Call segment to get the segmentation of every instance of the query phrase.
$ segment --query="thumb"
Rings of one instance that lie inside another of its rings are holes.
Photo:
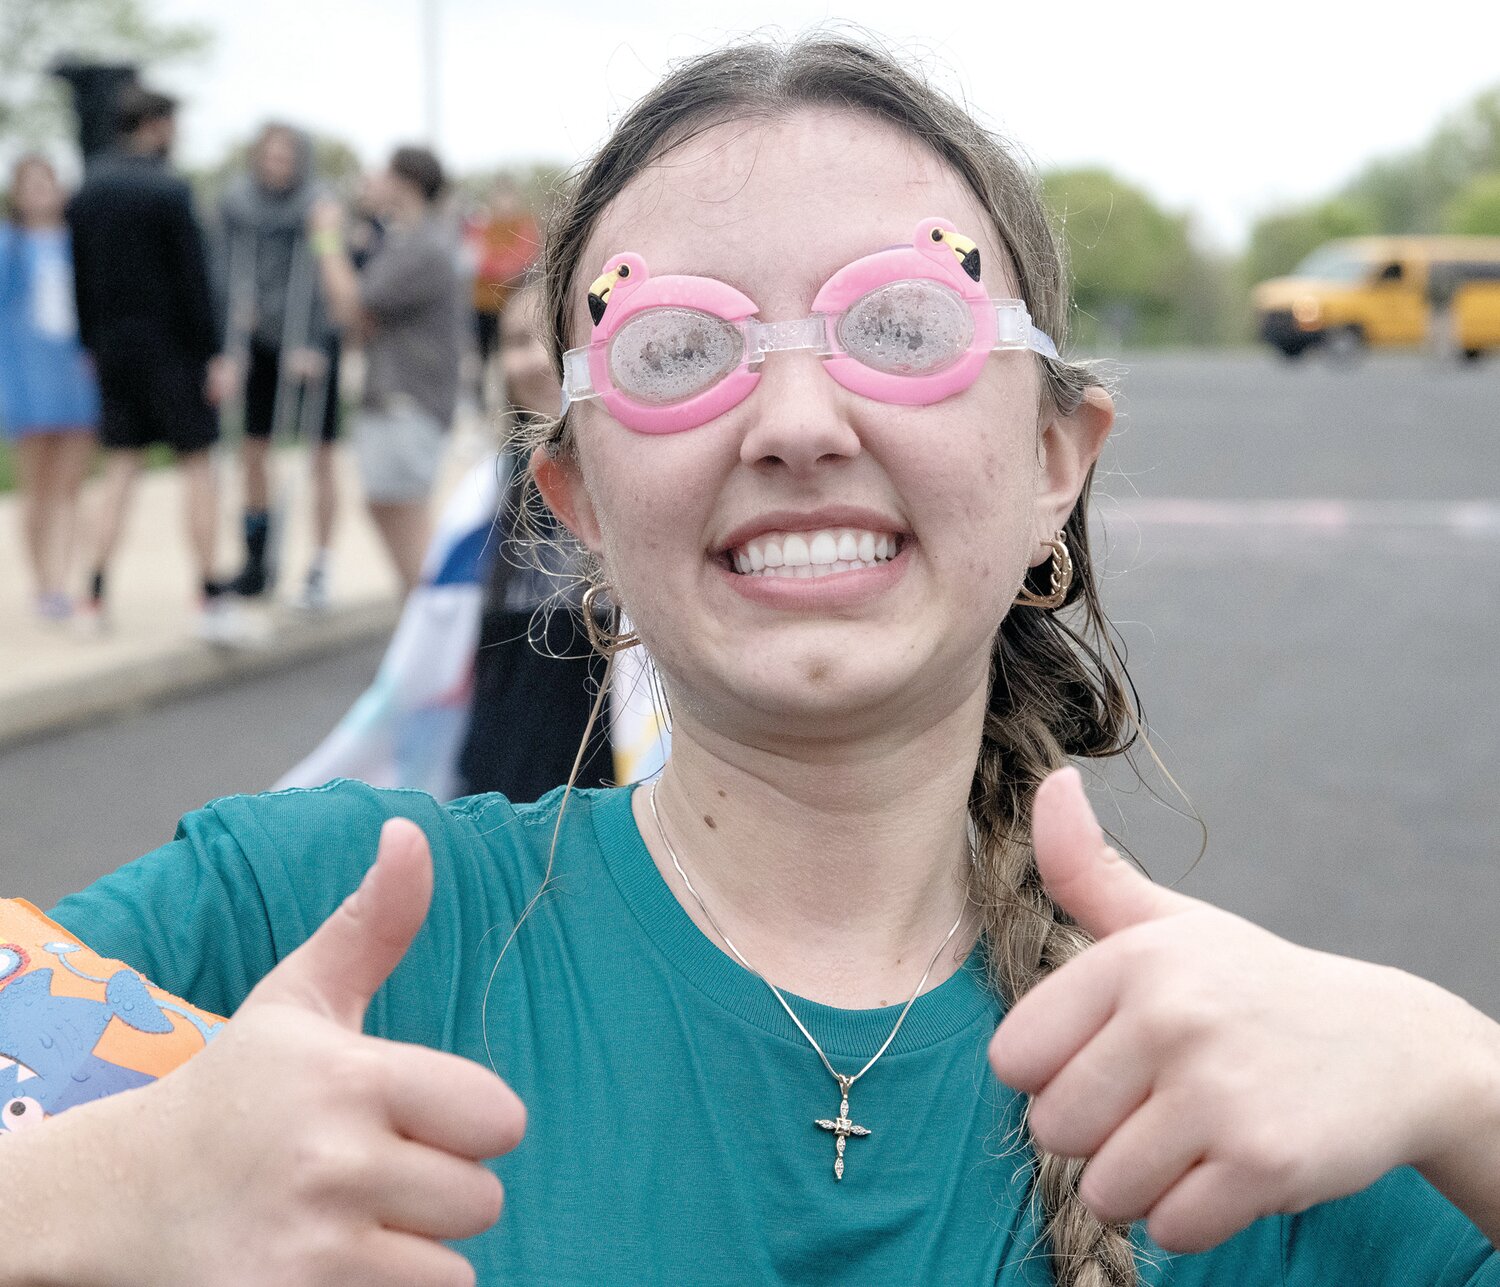
[[[1137,924],[1184,911],[1196,901],[1154,884],[1109,847],[1084,791],[1080,772],[1072,766],[1052,772],[1038,788],[1033,807],[1033,844],[1039,871],[1052,900],[1098,940]]]
[[[433,877],[430,849],[423,830],[407,818],[391,818],[382,827],[376,859],[357,890],[344,901],[302,945],[277,965],[252,992],[244,1004],[288,1004],[319,1013],[350,1029],[359,1030],[371,998],[401,960],[424,921],[431,900]]]

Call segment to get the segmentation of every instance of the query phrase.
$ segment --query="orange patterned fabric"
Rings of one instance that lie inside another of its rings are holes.
[[[222,1026],[224,1019],[192,1006],[154,986],[122,962],[102,958],[27,901],[0,899],[0,1135],[20,1130],[75,1105],[150,1083],[200,1051]]]

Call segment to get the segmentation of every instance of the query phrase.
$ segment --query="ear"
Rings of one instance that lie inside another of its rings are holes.
[[[554,514],[587,549],[596,553],[601,549],[600,531],[593,505],[574,455],[554,456],[541,446],[532,452],[530,467],[543,498]]]
[[[1050,552],[1043,544],[1065,525],[1091,469],[1098,457],[1114,421],[1115,411],[1112,396],[1102,388],[1090,386],[1078,407],[1068,415],[1055,414],[1042,430],[1039,487],[1035,502],[1038,549],[1033,555],[1032,566],[1036,566],[1050,558]]]

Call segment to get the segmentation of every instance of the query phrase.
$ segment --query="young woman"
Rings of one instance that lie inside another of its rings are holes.
[[[57,621],[70,617],[73,605],[68,591],[81,490],[94,452],[99,408],[93,373],[79,343],[68,232],[63,221],[64,194],[52,165],[39,155],[26,155],[13,166],[10,189],[10,221],[0,225],[0,426],[13,445],[22,495],[22,524],[35,587],[35,610],[42,620]]]
[[[153,1086],[76,1109],[4,1143],[15,1195],[0,1210],[7,1247],[24,1231],[31,1276],[81,1282],[673,1283],[1464,1284],[1500,1283],[1500,1034],[1461,1000],[1399,972],[1303,950],[1140,877],[1107,850],[1068,759],[1114,753],[1129,738],[1130,713],[1104,644],[1084,526],[1088,481],[1113,413],[1088,371],[1054,356],[1066,315],[1062,270],[1030,182],[973,120],[878,51],[821,37],[787,47],[750,44],[689,63],[638,105],[584,172],[552,230],[546,276],[553,337],[571,401],[533,462],[537,480],[657,659],[675,715],[672,757],[657,787],[553,794],[532,807],[481,796],[451,804],[349,784],[217,803],[183,821],[176,841],[55,909],[67,931],[233,1019],[205,1052]],[[60,1233],[80,1203],[97,1215]]]

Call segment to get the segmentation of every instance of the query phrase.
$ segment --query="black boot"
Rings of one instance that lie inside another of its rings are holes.
[[[244,527],[246,550],[246,563],[240,572],[226,587],[241,597],[257,597],[267,592],[273,581],[266,559],[269,528],[269,515],[267,511],[254,511],[244,514]]]

